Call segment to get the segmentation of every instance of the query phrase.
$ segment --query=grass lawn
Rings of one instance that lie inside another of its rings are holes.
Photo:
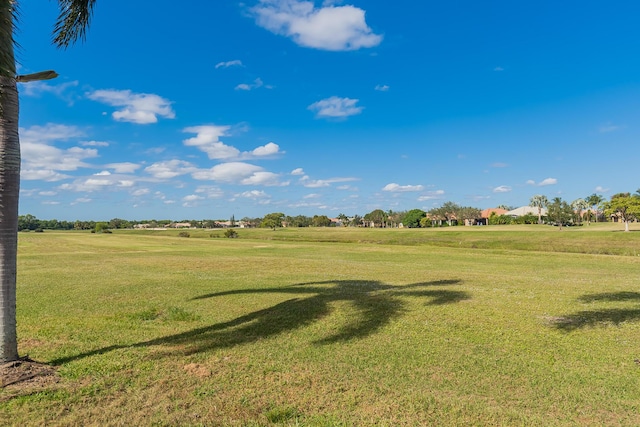
[[[18,327],[20,354],[57,367],[58,380],[9,385],[0,390],[0,425],[200,425],[263,426],[276,425],[335,426],[495,425],[558,426],[640,426],[640,232],[620,233],[621,225],[597,224],[560,231],[549,226],[474,227],[416,230],[307,229],[239,230],[239,239],[217,238],[223,231],[194,230],[190,238],[178,237],[178,231],[114,231],[113,235],[82,232],[21,233],[19,242]]]

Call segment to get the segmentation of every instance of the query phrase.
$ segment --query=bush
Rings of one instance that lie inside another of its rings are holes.
[[[34,232],[41,233],[44,231],[42,228],[36,228],[34,231]]]
[[[185,231],[183,231],[178,234],[178,237],[183,237],[188,238],[190,237],[190,233]]]
[[[237,238],[239,237],[237,232],[233,229],[227,229],[224,234],[225,237],[228,238]]]

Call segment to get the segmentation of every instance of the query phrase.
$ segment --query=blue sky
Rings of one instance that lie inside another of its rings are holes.
[[[448,201],[479,208],[526,205],[535,193],[572,201],[596,192],[604,196],[639,188],[640,116],[640,1],[467,1],[303,1],[297,0],[191,1],[177,7],[175,1],[98,1],[86,41],[63,51],[50,45],[57,1],[23,0],[18,34],[20,74],[54,68],[60,75],[55,80],[20,84],[22,169],[20,213],[47,219],[186,219],[258,217],[270,212],[310,215],[364,214],[378,208],[386,210],[430,209]]]

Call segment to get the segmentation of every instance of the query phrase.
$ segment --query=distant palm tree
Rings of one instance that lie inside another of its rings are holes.
[[[542,224],[542,209],[547,206],[549,202],[546,196],[542,195],[535,195],[530,199],[530,203],[529,206],[538,208],[538,224]]]
[[[595,193],[594,193],[585,199],[588,204],[595,213],[596,223],[598,222],[599,210],[600,209],[602,204],[605,200],[602,196]]]
[[[589,207],[589,205],[584,199],[580,198],[578,198],[571,203],[571,207],[577,215],[578,223],[580,223],[582,218],[582,212]]]
[[[20,148],[18,127],[19,111],[17,81],[27,82],[36,79],[51,78],[56,76],[55,72],[45,72],[27,76],[16,76],[16,64],[14,52],[15,41],[14,36],[17,23],[17,0],[0,0],[0,252],[0,363],[18,359],[16,324],[16,277],[18,206],[20,182]],[[95,0],[58,0],[60,13],[54,27],[54,45],[65,48],[84,37],[91,17]]]

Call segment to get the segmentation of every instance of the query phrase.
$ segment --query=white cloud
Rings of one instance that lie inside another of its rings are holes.
[[[342,98],[335,96],[333,96],[316,102],[306,107],[310,110],[316,112],[316,117],[321,118],[344,118],[362,113],[363,107],[356,106],[358,99]]]
[[[440,199],[445,193],[443,190],[436,190],[434,191],[430,191],[420,196],[417,200],[420,201],[424,201]]]
[[[327,179],[312,180],[306,175],[299,179],[303,186],[310,188],[317,188],[328,187],[334,183],[344,182],[357,181],[357,178],[347,177],[339,177]]]
[[[269,198],[270,196],[266,193],[264,191],[258,190],[250,190],[252,191],[248,191],[238,194],[236,194],[235,197],[247,198],[252,199],[258,199]]]
[[[213,199],[219,198],[223,196],[224,192],[218,187],[212,186],[198,186],[195,192],[200,194],[204,194],[206,198]]]
[[[385,92],[389,90],[391,88],[387,85],[376,85],[374,89],[374,90],[379,91]]]
[[[493,71],[499,72],[504,71],[504,68],[500,66],[498,66],[494,68]]]
[[[279,152],[279,146],[272,142],[270,142],[266,144],[266,145],[258,147],[251,152],[252,155],[256,157],[263,157],[278,154]]]
[[[227,68],[235,66],[243,66],[242,61],[240,60],[230,60],[232,61],[220,62],[215,65],[215,69],[222,68]]]
[[[41,180],[50,182],[59,181],[64,179],[69,178],[69,175],[61,174],[52,170],[38,169],[28,169],[22,168],[20,173],[21,179],[26,180]]]
[[[236,90],[241,90],[248,91],[262,87],[266,88],[267,89],[271,89],[274,87],[270,85],[264,85],[263,81],[259,78],[256,78],[253,83],[249,84],[244,83],[240,84],[235,87]]]
[[[496,193],[504,193],[509,192],[513,189],[509,186],[502,185],[493,189],[493,192]]]
[[[79,83],[76,81],[67,82],[59,84],[52,84],[42,81],[34,81],[26,83],[20,84],[20,93],[26,96],[35,97],[39,97],[43,94],[52,94],[70,103],[73,101],[73,97],[65,92],[70,88],[77,87]]]
[[[220,137],[229,135],[230,126],[203,125],[201,126],[196,126],[183,129],[183,132],[196,134],[196,136],[183,140],[185,146],[193,146],[206,153],[210,159],[226,160],[233,159],[249,159],[274,155],[279,153],[279,146],[272,142],[257,148],[250,152],[242,152],[233,146],[227,145],[220,141]]]
[[[412,192],[421,191],[425,188],[421,185],[400,185],[396,183],[390,183],[385,186],[382,190],[382,191],[393,192]]]
[[[262,167],[242,162],[230,162],[217,165],[209,169],[195,171],[192,175],[194,179],[201,180],[209,180],[246,185],[282,185],[278,180],[278,175],[264,171]]]
[[[319,194],[315,193],[311,193],[304,196],[303,195],[303,199],[308,199],[319,198],[322,196]]]
[[[38,194],[42,196],[53,196],[57,195],[57,192],[53,191],[40,191]]]
[[[129,173],[133,173],[142,166],[138,165],[140,164],[137,164],[129,162],[122,162],[120,163],[113,163],[105,165],[106,168],[112,169],[117,173],[122,173],[124,174]]]
[[[528,180],[527,179],[526,184],[530,185],[543,186],[553,185],[557,184],[557,179],[553,178],[547,178],[537,183],[533,180]]]
[[[234,147],[226,145],[219,140],[220,137],[228,135],[229,126],[204,125],[189,127],[182,130],[186,133],[195,133],[196,137],[188,138],[183,141],[184,145],[196,147],[207,154],[210,159],[226,159],[239,157],[240,151]]]
[[[183,196],[183,201],[188,202],[192,202],[200,200],[204,200],[204,197],[197,195],[188,195],[184,197]]]
[[[539,186],[544,186],[553,185],[557,184],[557,179],[553,178],[547,178],[538,183]]]
[[[190,173],[196,170],[194,166],[188,162],[175,159],[172,160],[155,163],[145,168],[144,170],[155,178],[160,179],[170,179],[182,175]]]
[[[304,175],[304,170],[301,168],[297,168],[290,172],[290,174],[296,176],[300,175]]]
[[[56,171],[74,171],[80,168],[90,167],[84,160],[97,157],[98,153],[95,148],[88,148],[72,147],[64,150],[51,145],[55,141],[62,141],[84,135],[77,127],[54,124],[48,124],[44,126],[33,126],[27,129],[20,128],[22,163],[21,177],[26,180],[34,180],[57,181],[68,177]]]
[[[110,144],[108,142],[100,141],[83,141],[78,144],[82,146],[97,147],[108,147]]]
[[[354,50],[376,46],[382,41],[382,36],[373,33],[372,29],[365,23],[365,10],[349,5],[341,6],[334,6],[332,2],[324,7],[316,8],[313,1],[289,0],[260,0],[259,4],[250,10],[255,15],[257,24],[273,33],[289,37],[300,46],[333,51]]]
[[[149,188],[141,188],[131,192],[131,195],[134,196],[138,197],[139,196],[143,196],[151,193]]]
[[[97,90],[86,95],[89,99],[115,107],[124,107],[112,113],[112,117],[117,121],[131,122],[138,124],[147,124],[156,123],[159,117],[171,119],[175,118],[175,114],[171,107],[171,102],[155,94],[134,93],[129,90]]]
[[[610,189],[609,188],[605,188],[601,186],[598,186],[593,190],[597,193],[605,193],[609,192]]]

